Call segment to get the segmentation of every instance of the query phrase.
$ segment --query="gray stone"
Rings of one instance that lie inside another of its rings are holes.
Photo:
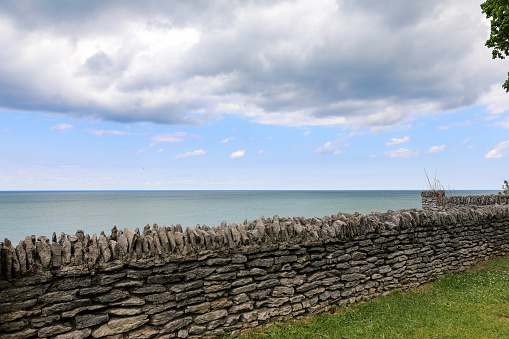
[[[115,289],[103,295],[94,298],[94,300],[98,301],[102,303],[111,303],[129,297],[129,293],[125,291],[117,289]]]
[[[3,323],[5,324],[0,325],[0,333],[7,332],[13,332],[19,330],[23,328],[27,325],[27,321],[25,320],[18,320],[18,321]]]
[[[112,308],[114,309],[109,309],[107,310],[108,314],[114,315],[117,316],[129,316],[136,315],[142,313],[142,310],[138,308]]]
[[[145,339],[152,338],[157,336],[159,332],[151,326],[146,325],[144,326],[139,328],[135,330],[128,333],[127,336],[128,339]]]
[[[139,327],[147,323],[149,320],[147,315],[140,315],[132,317],[125,317],[114,319],[110,319],[107,323],[102,325],[94,330],[93,329],[92,336],[95,338],[99,338],[116,334],[124,333],[130,331]]]
[[[257,284],[255,283],[244,286],[232,289],[230,293],[233,295],[250,292],[256,290],[257,286]]]
[[[252,310],[254,306],[254,302],[248,302],[241,304],[230,307],[229,312],[231,314],[233,314],[248,310]]]
[[[209,302],[206,302],[204,303],[199,304],[195,305],[187,306],[185,310],[185,313],[205,313],[210,311],[210,306],[211,306]]]
[[[103,309],[107,306],[105,305],[90,305],[88,306],[84,306],[75,308],[69,311],[63,312],[62,313],[62,318],[71,318],[76,316],[76,314],[77,314],[84,311],[93,311],[101,309]]]
[[[112,288],[111,286],[95,286],[93,287],[82,288],[79,290],[79,294],[82,296],[92,295],[96,294],[100,294],[105,293],[113,289]]]
[[[166,288],[162,285],[158,284],[155,284],[151,285],[146,285],[142,287],[133,289],[132,292],[132,293],[137,294],[145,294],[156,293],[165,292],[166,290]]]
[[[41,327],[46,326],[60,319],[60,315],[50,315],[52,316],[47,316],[43,317],[33,318],[30,320],[31,326],[37,328]]]
[[[43,308],[42,311],[42,316],[47,316],[53,314],[53,313],[69,311],[69,310],[81,307],[90,305],[91,303],[90,299],[78,299],[80,300],[75,300],[70,302],[55,304],[51,306]]]
[[[132,296],[129,298],[124,300],[109,304],[111,306],[129,307],[130,306],[140,306],[145,304],[145,301],[138,297]]]
[[[38,331],[38,336],[41,337],[48,337],[63,333],[72,330],[72,326],[64,324],[59,324],[55,325],[41,328]]]
[[[105,322],[109,320],[109,318],[108,314],[88,314],[84,315],[78,315],[75,317],[76,329],[82,329],[94,326]]]
[[[194,321],[197,324],[202,324],[215,320],[226,317],[228,313],[225,309],[211,312],[201,315],[197,316]]]
[[[22,339],[34,337],[37,332],[37,330],[35,329],[25,329],[25,330],[13,333],[5,334],[2,335],[2,338],[5,339]]]
[[[78,330],[55,336],[54,339],[83,339],[89,337],[92,331],[90,330],[92,329],[84,329],[82,330]]]
[[[172,308],[176,307],[176,303],[173,301],[170,302],[161,304],[157,304],[153,305],[152,304],[143,306],[142,308],[142,312],[149,315],[162,312],[170,308]]]
[[[185,313],[184,312],[175,310],[170,310],[152,315],[149,322],[151,325],[155,325],[157,326],[165,324],[172,320],[181,316]]]
[[[193,321],[192,317],[185,317],[187,318],[183,318],[172,321],[168,323],[164,326],[164,329],[165,333],[169,333],[174,332],[188,325],[193,322]]]
[[[272,294],[272,296],[277,297],[289,296],[293,296],[294,294],[294,288],[290,287],[280,286],[276,286],[273,291]]]

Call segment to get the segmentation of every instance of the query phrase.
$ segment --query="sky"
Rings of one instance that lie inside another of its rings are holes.
[[[427,189],[425,171],[449,189],[499,189],[509,177],[509,95],[501,87],[509,70],[508,60],[492,59],[490,50],[484,44],[489,35],[489,21],[481,12],[479,1],[468,0],[414,1],[402,0],[188,1],[0,0],[0,191],[37,190],[319,190]]]

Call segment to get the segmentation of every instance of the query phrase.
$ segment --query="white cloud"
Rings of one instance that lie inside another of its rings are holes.
[[[164,148],[160,148],[162,149],[158,149],[157,152],[159,152],[159,153],[164,151]]]
[[[491,125],[493,126],[499,126],[504,128],[509,129],[509,119],[506,119],[506,120],[494,123],[494,124]]]
[[[438,129],[443,130],[448,130],[454,127],[461,127],[470,126],[474,124],[474,122],[467,120],[468,121],[458,122],[452,123],[448,125],[439,126]]]
[[[93,134],[98,136],[102,137],[105,135],[127,135],[128,133],[124,131],[114,130],[98,130],[90,129],[86,131],[88,131]]]
[[[143,149],[141,149],[137,151],[136,154],[140,154],[144,152],[146,150]]]
[[[312,132],[308,130],[308,131],[305,132],[304,135],[308,135]]]
[[[509,97],[503,88],[501,83],[496,83],[491,86],[489,91],[483,94],[479,100],[480,103],[487,106],[486,109],[490,115],[491,114],[496,115],[509,111]]]
[[[74,128],[74,126],[70,124],[66,123],[60,123],[56,125],[52,127],[51,126],[51,130],[55,130],[64,131]]]
[[[426,150],[426,152],[430,153],[434,153],[441,152],[445,150],[446,145],[444,144],[445,145],[437,146],[433,146]]]
[[[188,157],[193,156],[205,155],[206,153],[207,152],[201,149],[200,150],[190,151],[186,151],[188,152],[181,154],[177,154],[179,155],[175,156],[175,159]]]
[[[508,153],[509,153],[509,140],[507,141],[503,141],[496,145],[494,149],[488,152],[485,156],[485,158],[501,158]]]
[[[198,125],[222,114],[235,114],[259,123],[293,126],[338,125],[376,131],[387,130],[408,122],[420,115],[471,106],[500,78],[500,63],[492,59],[484,44],[489,27],[475,0],[385,2],[367,1],[298,0],[294,1],[216,2],[155,2],[150,6],[142,6],[137,2],[97,2],[83,10],[77,2],[50,2],[43,6],[35,1],[21,5],[3,6],[0,10],[0,93],[14,93],[0,98],[0,107],[11,110],[41,111],[78,117],[126,122],[140,121],[157,123]],[[487,110],[505,111],[497,106]]]
[[[235,137],[230,137],[228,138],[227,138],[221,141],[221,143],[226,143],[235,139]]]
[[[245,150],[241,150],[234,152],[230,154],[229,158],[233,159],[243,157],[245,154]]]
[[[405,158],[414,157],[416,156],[420,154],[418,153],[420,152],[411,150],[404,148],[399,148],[401,149],[390,151],[384,152],[384,155],[391,158]]]
[[[394,145],[409,142],[410,140],[411,139],[407,136],[406,136],[403,138],[399,139],[395,138],[391,138],[390,140],[386,142],[386,145]]]
[[[465,144],[473,138],[471,137],[469,137],[465,139],[462,143],[464,145]]]
[[[258,154],[263,154],[265,151],[262,149],[261,148],[258,152]]]
[[[10,128],[6,128],[2,131],[5,132],[9,132],[10,130]]]
[[[337,155],[342,153],[342,152],[339,145],[338,146],[337,142],[326,142],[325,144],[317,148],[314,152],[314,153],[321,154],[332,153],[333,155]]]
[[[152,137],[152,142],[150,146],[151,147],[157,144],[157,143],[166,142],[170,142],[172,143],[177,142],[181,142],[183,141],[183,137],[184,137],[188,134],[185,132],[175,132],[173,133],[163,134],[159,134]]]

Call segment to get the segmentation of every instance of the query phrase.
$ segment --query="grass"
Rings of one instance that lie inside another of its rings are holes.
[[[509,256],[486,261],[465,272],[447,276],[413,290],[402,292],[394,292],[386,296],[379,297],[367,302],[356,304],[350,307],[337,309],[334,314],[326,313],[317,316],[270,326],[266,328],[249,330],[242,334],[244,338],[411,338],[509,338]]]

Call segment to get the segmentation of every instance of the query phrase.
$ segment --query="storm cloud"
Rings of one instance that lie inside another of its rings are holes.
[[[483,45],[489,34],[489,23],[481,13],[478,1],[468,0],[426,1],[328,0],[304,1],[85,1],[0,1],[0,107],[7,110],[36,111],[121,122],[147,121],[156,123],[197,125],[223,114],[239,115],[257,123],[295,126],[336,124],[354,128],[387,128],[411,121],[416,116],[461,108],[475,104],[498,83],[504,80],[505,72],[500,61],[491,60],[491,52]]]

